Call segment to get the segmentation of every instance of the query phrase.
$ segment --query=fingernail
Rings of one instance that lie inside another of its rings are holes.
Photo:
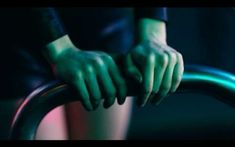
[[[141,83],[142,81],[142,80],[141,76],[137,75],[135,76],[137,80],[137,81]]]
[[[118,100],[118,103],[121,105],[125,103],[125,97],[122,97],[121,100]]]
[[[161,103],[160,102],[159,100],[156,104],[155,102],[155,106],[157,106]]]
[[[163,98],[159,98],[159,100],[156,104],[155,102],[155,106],[157,106],[162,102]]]
[[[105,100],[103,104],[104,108],[108,109],[106,108],[108,108],[112,105],[107,102]]]
[[[151,100],[153,98],[157,95],[158,91],[159,90],[156,91],[151,93],[151,95],[149,99]]]
[[[93,110],[96,110],[98,108],[99,104],[100,103],[96,102],[93,104]]]
[[[104,102],[103,106],[104,108],[108,108],[108,104]]]
[[[123,90],[120,95],[120,100],[118,99],[119,100],[119,104],[123,104],[125,102],[126,98],[126,89],[123,93]]]
[[[141,100],[139,104],[140,104],[140,107],[144,107],[146,105],[147,99],[148,98],[150,94],[144,94],[141,98]]]
[[[175,89],[172,89],[168,92],[170,93],[174,93],[175,91]]]
[[[144,103],[140,105],[140,107],[144,107],[146,105]]]
[[[85,109],[88,111],[92,111],[94,109],[90,107]]]
[[[138,102],[137,105],[142,108],[143,106],[144,108],[145,104],[141,102]]]

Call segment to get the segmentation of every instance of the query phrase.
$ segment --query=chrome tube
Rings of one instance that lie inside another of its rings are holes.
[[[50,111],[58,106],[71,102],[80,100],[77,98],[73,90],[65,84],[57,81],[53,81],[37,89],[30,94],[24,101],[20,106],[12,122],[10,135],[9,139],[16,140],[33,140],[35,137],[37,129],[41,121]],[[235,106],[235,76],[229,73],[218,69],[208,67],[193,65],[191,66],[185,66],[185,71],[180,86],[176,92],[176,93],[195,92],[200,92],[211,96],[220,100],[228,105]],[[137,91],[139,91],[139,85],[129,82],[129,86],[128,93],[129,96],[134,96],[138,95]]]

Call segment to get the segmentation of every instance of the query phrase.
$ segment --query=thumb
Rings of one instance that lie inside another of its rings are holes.
[[[140,84],[142,81],[142,77],[141,73],[137,67],[134,63],[132,59],[131,55],[128,55],[127,59],[126,60],[126,73],[128,76],[136,81],[138,81]]]

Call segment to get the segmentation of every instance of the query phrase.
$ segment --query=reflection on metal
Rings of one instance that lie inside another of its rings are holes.
[[[16,114],[12,123],[11,130],[10,139],[17,140],[33,140],[35,136],[37,129],[41,121],[45,115],[53,109],[63,104],[79,100],[75,95],[74,91],[66,85],[61,83],[57,81],[55,81],[48,84],[37,89],[28,96],[19,108]],[[180,86],[177,91],[177,93],[194,92],[201,92],[212,96],[232,106],[235,106],[235,76],[227,72],[212,68],[200,66],[185,66],[185,71]],[[139,86],[129,82],[128,95],[133,96],[139,95],[137,94]]]
[[[209,67],[195,66],[197,65],[191,66],[193,65],[189,66],[186,66],[182,81],[180,86],[177,92],[198,92],[208,94],[221,101],[232,106],[235,106],[235,75],[232,74],[224,71]]]

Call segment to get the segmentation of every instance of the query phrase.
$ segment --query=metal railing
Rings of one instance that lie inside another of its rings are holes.
[[[9,139],[14,140],[31,140],[35,139],[36,132],[39,125],[42,119],[52,110],[58,106],[71,102],[75,101],[79,101],[79,99],[76,95],[73,89],[62,83],[58,81],[53,81],[40,87],[32,92],[24,101],[20,106],[17,111],[12,122],[11,127],[11,131]],[[235,75],[229,73],[218,69],[202,66],[192,65],[190,66],[185,66],[185,69],[182,81],[176,93],[196,92],[200,92],[211,96],[220,100],[228,105],[235,106]],[[134,84],[129,82],[128,84],[130,88],[128,90],[128,96],[136,96],[139,94],[135,92],[139,90],[139,85]]]

